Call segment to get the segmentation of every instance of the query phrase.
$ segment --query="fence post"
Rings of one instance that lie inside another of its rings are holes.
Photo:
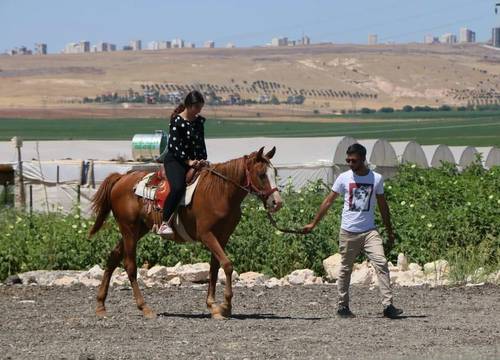
[[[32,184],[30,184],[29,187],[29,209],[30,217],[31,217],[33,210],[33,197]]]

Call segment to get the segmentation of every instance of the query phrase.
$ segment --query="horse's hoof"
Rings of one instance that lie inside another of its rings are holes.
[[[231,315],[231,310],[225,306],[215,305],[212,308],[212,317],[213,319],[222,320],[228,319]]]
[[[212,315],[212,319],[219,320],[227,320],[228,318],[223,316],[222,314],[218,313],[213,313]]]
[[[97,308],[96,310],[96,314],[97,316],[102,318],[106,317],[107,314],[105,308]]]
[[[149,319],[153,319],[157,317],[157,316],[156,312],[152,310],[152,309],[148,307],[149,308],[144,308],[143,311],[144,316]]]

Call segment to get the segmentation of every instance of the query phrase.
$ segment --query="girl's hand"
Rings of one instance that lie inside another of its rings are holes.
[[[210,166],[210,162],[206,160],[200,160],[199,163],[199,167],[201,168]]]
[[[195,168],[198,166],[199,161],[197,160],[189,160],[188,162],[188,166]]]

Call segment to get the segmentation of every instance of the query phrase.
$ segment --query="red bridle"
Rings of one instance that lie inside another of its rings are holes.
[[[231,183],[250,194],[254,195],[261,199],[262,201],[266,202],[267,200],[274,192],[279,191],[277,187],[272,188],[268,190],[260,190],[252,181],[251,174],[247,160],[248,160],[248,156],[244,156],[245,164],[246,184],[242,186],[237,182],[218,172],[211,168],[205,168],[204,170],[208,171],[222,178]]]
[[[245,161],[246,165],[245,167],[246,171],[246,185],[244,185],[244,188],[250,193],[255,195],[261,199],[261,200],[265,201],[275,192],[279,191],[277,187],[272,188],[268,190],[267,191],[258,189],[258,188],[252,181],[251,177],[251,173],[248,166],[247,160],[245,157]]]

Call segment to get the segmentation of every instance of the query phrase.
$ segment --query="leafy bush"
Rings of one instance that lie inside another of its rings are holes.
[[[394,262],[399,252],[404,252],[412,262],[424,263],[441,258],[447,259],[452,265],[452,277],[459,282],[479,267],[491,272],[500,267],[500,167],[487,170],[476,164],[459,174],[451,165],[438,169],[421,169],[413,165],[403,165],[396,177],[385,182],[385,189],[397,238],[396,245],[386,256]],[[0,213],[0,280],[13,273],[37,269],[85,269],[97,263],[104,266],[109,253],[119,238],[116,224],[111,218],[92,239],[86,237],[93,220],[81,218],[76,210],[68,215],[58,213],[30,215],[10,209],[3,209]],[[237,271],[260,271],[280,277],[298,268],[310,268],[323,275],[322,260],[338,250],[337,242],[342,201],[337,200],[330,211],[312,234],[305,236],[284,234],[270,226],[261,202],[249,197],[242,205],[242,219],[226,249]],[[137,254],[139,267],[146,262],[150,265],[159,264],[171,266],[179,261],[189,263],[210,260],[209,252],[198,244],[181,245],[171,242],[164,242],[157,236],[149,234],[139,241]],[[311,220],[328,191],[321,183],[312,183],[304,189],[296,190],[287,185],[281,192],[286,206],[275,216],[280,227],[298,228]],[[378,211],[376,219],[383,238],[385,234]]]

